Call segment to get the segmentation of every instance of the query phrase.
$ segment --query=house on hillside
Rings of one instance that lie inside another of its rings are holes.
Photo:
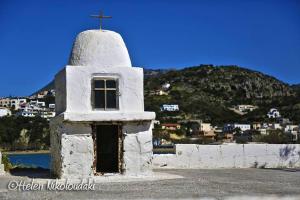
[[[11,115],[11,112],[8,108],[4,107],[0,107],[0,117],[9,116]]]
[[[169,93],[163,90],[156,90],[155,93],[155,95],[161,96],[165,95],[169,95],[167,94]]]
[[[170,130],[179,130],[181,127],[181,125],[176,123],[164,123],[162,124],[161,125],[162,130],[163,129]]]
[[[241,112],[250,112],[258,108],[257,106],[251,105],[237,105],[235,108]]]
[[[212,130],[210,131],[200,132],[200,136],[202,136],[204,138],[214,140],[216,139],[216,135],[214,131]]]
[[[201,122],[199,127],[199,131],[206,132],[213,131],[214,129],[211,124],[212,123],[203,123]]]
[[[259,122],[253,122],[252,125],[252,129],[255,130],[259,130],[262,126],[263,125]]]
[[[176,104],[163,104],[160,108],[161,111],[169,111],[170,112],[179,111],[179,106]]]
[[[24,117],[35,117],[36,115],[36,114],[33,110],[29,109],[25,109],[27,110],[20,111],[20,112],[16,114]]]
[[[284,129],[284,132],[287,133],[291,134],[293,136],[293,140],[296,141],[298,140],[299,132],[299,126],[297,125],[286,125]]]
[[[227,124],[223,127],[223,131],[229,133],[227,132],[231,132],[237,129],[239,129],[243,132],[250,130],[251,130],[251,125],[249,124],[241,124],[235,123],[233,124]]]
[[[27,99],[25,98],[14,98],[10,99],[10,107],[14,109],[14,110],[18,110],[20,109],[20,105],[26,103],[27,101]]]
[[[50,111],[55,111],[55,104],[49,104],[48,107]]]
[[[47,96],[55,96],[55,90],[51,89],[53,90],[44,90],[37,93],[29,97],[29,99],[41,99],[46,97]]]
[[[269,129],[277,130],[278,129],[282,130],[282,126],[278,123],[273,123],[269,125]]]
[[[170,89],[171,86],[170,83],[166,83],[162,85],[162,90],[166,91]]]
[[[30,104],[41,108],[41,107],[45,107],[46,103],[45,105],[45,102],[37,100],[32,100],[31,99]]]
[[[201,122],[199,125],[199,130],[200,134],[202,137],[210,139],[215,140],[216,136],[215,131],[211,124],[212,123],[205,123]]]
[[[20,111],[16,114],[25,117],[31,117],[40,116],[40,117],[48,119],[54,117],[55,115],[55,104],[49,104],[49,105],[47,108],[45,102],[37,100],[31,100],[30,102],[21,104],[20,107]]]
[[[0,101],[0,107],[8,107],[6,108],[10,107],[10,99],[8,98],[1,98]]]
[[[271,108],[269,112],[267,114],[268,118],[280,118],[281,116],[279,111],[275,108]]]
[[[282,125],[291,124],[291,122],[289,118],[281,118],[277,121]]]

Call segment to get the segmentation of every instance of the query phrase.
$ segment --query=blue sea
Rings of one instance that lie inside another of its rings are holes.
[[[47,169],[50,169],[50,154],[44,153],[40,154],[12,154],[8,155],[9,160],[14,164],[18,164],[30,167],[39,167]]]

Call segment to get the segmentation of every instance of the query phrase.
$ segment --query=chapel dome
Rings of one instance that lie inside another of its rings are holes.
[[[112,31],[104,30],[88,30],[83,32],[82,32],[77,36],[73,46],[69,60],[69,65],[91,66],[104,67],[131,67],[131,61],[125,44],[121,36],[117,33]]]

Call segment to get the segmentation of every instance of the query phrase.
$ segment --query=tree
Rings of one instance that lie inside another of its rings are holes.
[[[20,116],[8,116],[0,118],[0,146],[7,150],[12,150],[27,149],[29,148],[33,149],[38,150],[42,148],[47,148],[50,146],[50,142],[49,133],[50,135],[49,127],[49,123],[46,119],[39,117],[32,118],[28,118]]]
[[[283,144],[290,143],[292,140],[292,138],[290,134],[285,133],[281,130],[277,129],[278,130],[270,130],[267,135],[263,135],[255,136],[253,138],[254,141],[258,142],[262,142],[272,144]]]

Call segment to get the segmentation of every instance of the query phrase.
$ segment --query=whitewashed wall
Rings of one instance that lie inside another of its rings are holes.
[[[61,178],[65,178],[88,177],[93,175],[93,171],[94,149],[92,137],[92,130],[90,124],[80,123],[62,123],[62,119],[59,117],[52,120],[50,124],[51,130],[50,140],[51,146],[51,173],[55,176]]]
[[[180,169],[191,168],[248,168],[252,167],[265,168],[300,167],[300,144],[239,144],[217,145],[207,145],[185,144],[178,144],[176,147],[176,154],[157,154],[153,156],[153,168],[176,168]]]
[[[125,134],[124,143],[124,165],[125,175],[133,176],[142,175],[152,175],[152,169],[151,162],[153,149],[152,142],[152,122],[144,122],[136,123],[132,122],[130,123],[125,123],[121,131]]]
[[[94,160],[94,145],[92,137],[92,129],[90,123],[75,123],[63,121],[61,115],[51,119],[50,125],[51,129],[50,141],[51,143],[51,173],[58,178],[72,178],[95,177],[93,168]],[[151,163],[152,157],[152,125],[151,121],[146,121],[142,122],[123,122],[122,131],[124,135],[123,168],[124,170],[123,175],[128,176],[137,176],[141,175],[145,176],[152,175],[152,167]]]

